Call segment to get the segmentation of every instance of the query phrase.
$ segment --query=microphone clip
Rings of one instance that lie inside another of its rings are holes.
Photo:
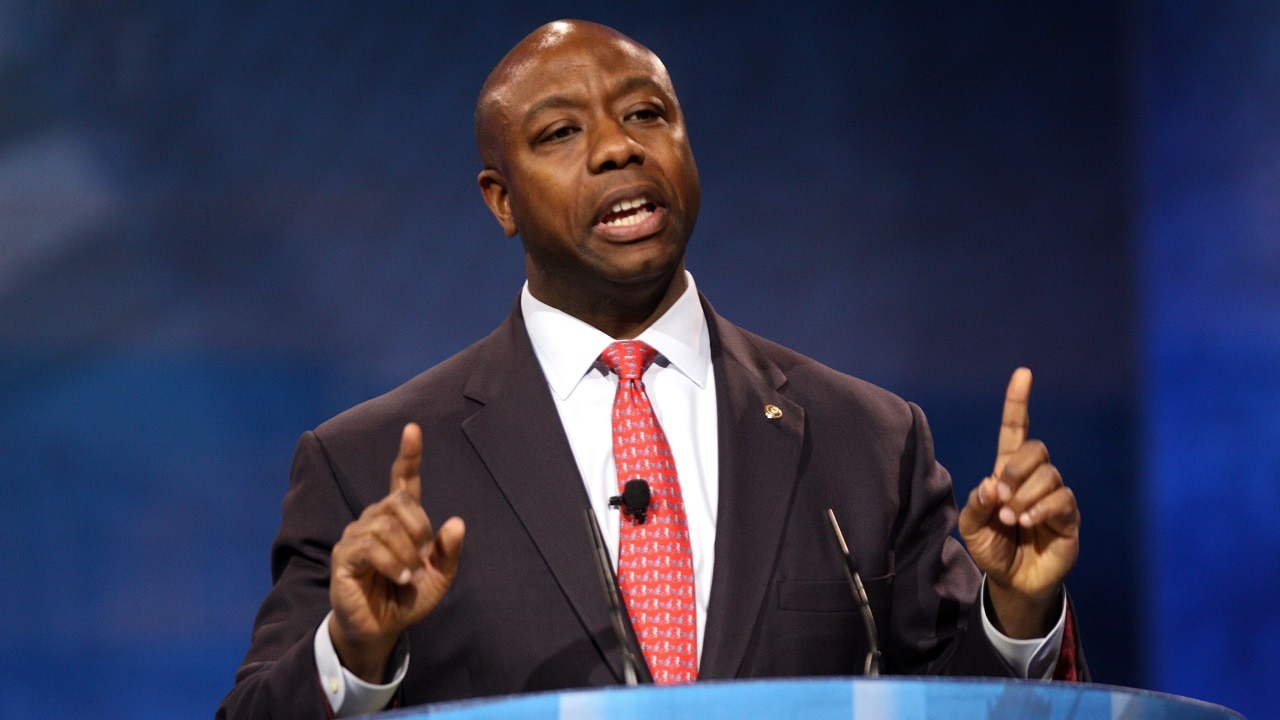
[[[614,496],[609,499],[609,508],[620,508],[623,515],[634,525],[640,525],[645,523],[651,498],[649,484],[643,479],[634,479],[626,482],[621,495]]]

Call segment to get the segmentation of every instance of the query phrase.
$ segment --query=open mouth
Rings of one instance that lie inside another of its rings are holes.
[[[639,196],[615,202],[599,221],[604,227],[613,228],[620,228],[639,224],[654,214],[659,206],[655,202],[644,196]]]

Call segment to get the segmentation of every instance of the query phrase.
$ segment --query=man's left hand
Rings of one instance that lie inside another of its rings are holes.
[[[1032,379],[1029,369],[1018,368],[1010,380],[1006,395],[994,471],[971,492],[959,519],[959,530],[977,566],[987,574],[987,591],[996,626],[1010,638],[1025,639],[1045,636],[1059,617],[1062,583],[1079,555],[1080,514],[1073,492],[1065,485],[1057,469],[1050,463],[1048,451],[1042,441],[1026,439],[1029,426],[1028,405]]]

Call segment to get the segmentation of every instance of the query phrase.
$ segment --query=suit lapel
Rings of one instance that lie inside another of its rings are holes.
[[[699,674],[700,679],[734,678],[742,665],[754,624],[765,598],[798,476],[805,428],[804,410],[781,393],[787,377],[735,327],[719,319],[704,299],[711,335],[717,397],[720,470],[714,574]],[[782,415],[770,418],[765,411],[772,404]]]
[[[463,423],[462,428],[536,546],[602,657],[620,680],[622,676],[620,654],[607,631],[610,619],[584,517],[590,503],[543,373],[534,354],[518,306],[511,316],[490,338],[491,351],[482,355],[466,387],[466,395],[484,405]],[[601,647],[600,633],[607,639],[607,650]]]

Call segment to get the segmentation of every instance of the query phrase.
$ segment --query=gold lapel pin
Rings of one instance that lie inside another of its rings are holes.
[[[775,420],[780,419],[783,415],[783,411],[775,405],[771,404],[765,404],[764,409],[765,417],[770,420]]]

